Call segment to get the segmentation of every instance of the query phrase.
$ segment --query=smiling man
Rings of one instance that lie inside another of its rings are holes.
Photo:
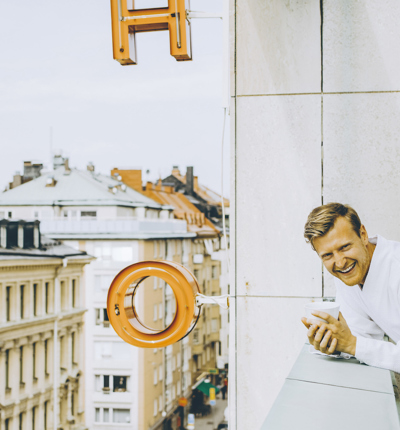
[[[315,349],[327,354],[347,353],[370,365],[400,372],[400,287],[400,243],[384,239],[380,236],[368,238],[367,232],[355,210],[349,206],[336,203],[331,203],[316,208],[310,213],[305,227],[304,236],[321,259],[327,270],[335,277],[336,293],[336,300],[340,305],[339,321],[324,312],[313,312],[315,316],[325,319],[327,323],[302,318],[302,322],[308,329],[307,335],[310,343]],[[382,337],[386,334],[393,342],[385,342]]]

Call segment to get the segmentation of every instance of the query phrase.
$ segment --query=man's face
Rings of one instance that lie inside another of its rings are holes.
[[[327,270],[334,276],[338,278],[347,285],[352,286],[364,283],[369,267],[371,258],[367,248],[368,242],[368,236],[364,226],[362,226],[360,232],[361,238],[356,234],[348,220],[343,217],[339,217],[332,228],[323,236],[315,239],[313,243],[314,247]]]

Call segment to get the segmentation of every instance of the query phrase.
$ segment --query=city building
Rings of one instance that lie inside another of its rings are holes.
[[[115,168],[111,171],[111,175],[144,195],[161,204],[168,205],[174,208],[173,212],[174,218],[187,221],[187,231],[195,233],[195,237],[183,244],[183,248],[178,250],[175,256],[168,258],[186,266],[197,278],[203,294],[216,296],[221,295],[222,288],[220,284],[223,277],[221,267],[221,232],[191,201],[190,197],[183,192],[174,190],[172,185],[162,185],[161,181],[155,184],[148,181],[143,187],[142,182],[142,174],[140,170],[122,169]],[[170,393],[178,393],[184,397],[191,397],[191,387],[199,381],[210,377],[210,372],[218,372],[217,368],[224,369],[228,358],[227,348],[228,344],[228,311],[215,306],[204,306],[201,316],[192,332],[188,337],[192,361],[192,384],[184,382],[178,382],[168,377],[164,383],[164,388],[167,395],[167,401]],[[185,351],[179,352],[180,344],[170,346],[164,351],[167,369],[175,369],[174,356],[180,357],[186,355]],[[184,376],[184,381],[189,381],[190,371],[184,370],[188,374]],[[214,382],[218,381],[216,376],[212,376]],[[221,323],[226,320],[225,326]],[[187,389],[181,391],[183,386]],[[173,423],[176,425],[177,417]],[[178,386],[174,389],[175,382]],[[227,294],[227,284],[225,288]]]
[[[152,199],[128,186],[119,178],[98,174],[91,163],[86,172],[73,169],[57,160],[55,169],[25,184],[8,191],[0,196],[0,212],[18,218],[41,219],[41,229],[51,238],[95,256],[96,260],[85,268],[85,293],[87,312],[85,316],[85,392],[86,424],[91,429],[107,428],[154,429],[177,425],[178,417],[178,399],[183,396],[190,397],[192,385],[196,382],[195,376],[207,369],[216,367],[220,323],[217,305],[205,310],[209,336],[199,336],[201,344],[205,338],[209,347],[196,346],[200,349],[194,361],[192,351],[194,332],[178,343],[163,349],[140,349],[124,343],[114,332],[110,326],[106,309],[107,290],[115,275],[124,267],[138,261],[157,259],[172,260],[186,265],[196,272],[200,282],[207,290],[219,294],[218,281],[219,261],[211,261],[210,253],[219,248],[218,231],[194,206],[189,212],[195,214],[196,223],[174,217],[175,206]],[[157,279],[147,279],[143,286],[143,320],[155,329],[169,324],[174,314],[174,296],[164,282]],[[214,276],[213,281],[204,281]]]
[[[0,428],[6,430],[46,430],[62,428],[66,430],[82,430],[87,428],[85,424],[84,331],[84,285],[83,268],[94,259],[89,255],[41,235],[39,221],[31,222],[2,219],[0,223],[0,415]]]

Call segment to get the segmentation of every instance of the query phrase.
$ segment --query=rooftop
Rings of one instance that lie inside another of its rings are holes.
[[[109,206],[142,207],[158,209],[167,209],[172,210],[171,207],[161,205],[140,193],[126,186],[121,182],[111,177],[92,171],[84,171],[72,168],[71,169],[61,166],[55,170],[47,173],[17,187],[0,194],[0,206],[52,205],[69,206]]]

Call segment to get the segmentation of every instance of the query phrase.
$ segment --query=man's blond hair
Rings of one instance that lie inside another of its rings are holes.
[[[351,206],[338,203],[329,203],[315,208],[309,215],[304,230],[304,235],[306,242],[311,244],[314,251],[315,249],[313,243],[316,238],[321,237],[328,233],[331,228],[332,228],[339,217],[344,217],[349,221],[356,234],[360,237],[361,221],[356,211]]]

